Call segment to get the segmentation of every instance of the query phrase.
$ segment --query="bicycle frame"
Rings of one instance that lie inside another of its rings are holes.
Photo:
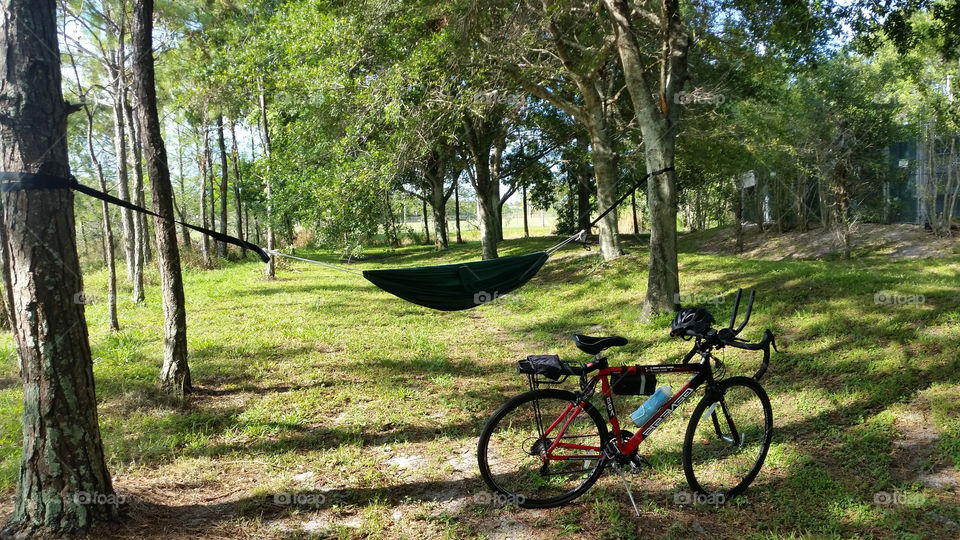
[[[687,355],[686,360],[699,353],[704,361],[693,364],[636,365],[630,366],[602,367],[597,373],[583,388],[580,394],[581,399],[579,405],[569,404],[562,414],[541,434],[541,438],[547,437],[563,421],[563,425],[546,452],[548,460],[561,461],[573,459],[612,459],[615,455],[610,448],[605,449],[599,447],[563,442],[563,437],[572,421],[582,413],[584,406],[596,390],[596,384],[600,382],[600,390],[606,409],[609,423],[613,429],[613,441],[617,451],[622,455],[631,455],[644,440],[703,384],[713,382],[713,375],[709,351],[701,351],[695,348]],[[610,375],[631,375],[662,374],[667,373],[695,373],[675,394],[628,440],[624,442],[613,399],[612,389],[609,380]],[[596,451],[598,454],[578,455],[553,455],[554,450],[559,449]],[[603,357],[596,362],[606,362]]]

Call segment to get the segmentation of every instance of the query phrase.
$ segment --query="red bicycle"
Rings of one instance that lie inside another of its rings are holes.
[[[682,465],[691,490],[721,505],[742,493],[756,477],[764,462],[772,438],[773,426],[770,401],[759,381],[769,366],[770,347],[776,348],[773,334],[767,329],[760,342],[750,343],[737,337],[749,320],[755,295],[751,293],[743,322],[734,330],[741,294],[738,290],[729,327],[718,330],[709,327],[714,318],[703,308],[684,309],[674,320],[670,334],[696,340],[681,364],[609,366],[602,352],[610,347],[626,345],[626,338],[574,335],[577,348],[596,357],[590,363],[562,362],[554,355],[532,356],[518,363],[518,373],[527,374],[531,390],[506,401],[487,421],[479,438],[478,459],[481,476],[491,489],[524,508],[554,507],[570,502],[588,490],[608,466],[618,470],[629,490],[623,471],[640,472],[650,465],[637,451],[640,444],[700,387],[706,388],[688,423],[683,444]],[[694,373],[693,377],[640,426],[636,434],[620,428],[612,394],[651,394],[659,373]],[[723,363],[711,352],[726,347],[764,352],[761,368],[751,377],[737,376],[722,379]],[[571,375],[579,377],[580,391],[573,392],[556,388],[539,388],[545,384],[561,384]],[[598,388],[606,411],[606,419],[591,402]],[[698,354],[701,361],[689,363]]]

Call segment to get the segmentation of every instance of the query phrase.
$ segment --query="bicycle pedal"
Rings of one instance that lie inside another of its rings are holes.
[[[631,464],[630,472],[633,474],[639,474],[643,472],[647,469],[652,468],[652,466],[648,460],[642,456],[635,455],[631,457]]]

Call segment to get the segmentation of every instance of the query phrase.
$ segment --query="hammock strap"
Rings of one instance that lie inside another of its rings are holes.
[[[582,230],[553,246],[544,251],[549,255],[552,255],[556,251],[569,243],[576,241],[581,242],[586,242],[586,230]]]
[[[267,252],[273,256],[282,257],[329,268],[335,270],[356,275],[362,275],[362,272],[348,268],[343,266],[326,263],[320,261],[298,257],[290,255],[275,250],[271,250]]]
[[[145,208],[79,183],[75,177],[65,178],[47,174],[40,174],[17,172],[0,172],[0,191],[5,192],[39,189],[72,189],[100,200],[160,219],[166,220],[167,218]],[[254,251],[265,264],[271,259],[264,250],[256,245],[234,237],[209,229],[172,219],[174,223],[184,226],[219,241],[231,244]]]
[[[644,183],[651,176],[655,176],[669,171],[673,171],[674,167],[671,166],[655,171],[646,174],[630,189],[625,193],[612,205],[591,222],[588,229],[593,227],[608,214],[620,205],[628,197]]]

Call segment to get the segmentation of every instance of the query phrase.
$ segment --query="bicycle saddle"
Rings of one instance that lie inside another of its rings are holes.
[[[577,348],[588,354],[595,355],[610,347],[627,345],[628,341],[626,338],[618,336],[602,337],[595,337],[583,335],[574,335],[573,339]]]

